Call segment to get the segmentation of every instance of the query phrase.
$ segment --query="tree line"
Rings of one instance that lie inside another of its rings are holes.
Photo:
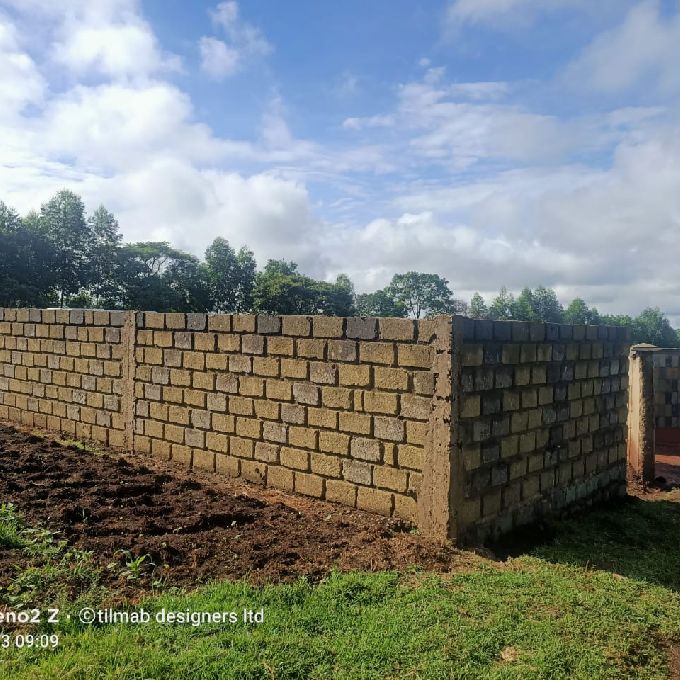
[[[61,190],[38,210],[22,216],[0,201],[0,306],[62,307],[153,310],[163,312],[186,311],[293,314],[356,315],[422,318],[458,312],[479,319],[543,321],[586,324],[611,324],[631,327],[634,342],[649,342],[662,346],[680,346],[678,334],[658,308],[646,308],[639,316],[603,315],[578,297],[564,309],[553,289],[542,286],[523,289],[517,298],[504,287],[488,304],[478,292],[468,302],[454,297],[448,281],[438,275],[411,271],[395,275],[388,286],[370,293],[357,294],[349,277],[341,273],[333,282],[317,280],[300,273],[296,262],[270,259],[259,272],[252,251],[244,247],[236,251],[225,238],[216,237],[201,260],[164,242],[124,243],[117,220],[103,205],[87,216],[82,199],[71,191]]]

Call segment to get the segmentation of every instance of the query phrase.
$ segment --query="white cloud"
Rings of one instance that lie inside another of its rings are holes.
[[[245,61],[259,57],[264,57],[271,53],[272,47],[263,34],[260,29],[240,19],[238,3],[234,0],[228,0],[219,4],[209,12],[214,26],[225,34],[227,42],[208,36],[203,36],[199,41],[199,48],[201,56],[201,70],[209,76],[219,81],[235,73],[243,67]]]
[[[351,130],[359,130],[367,128],[386,127],[390,127],[394,122],[393,116],[389,115],[374,115],[376,116],[364,117],[350,117],[344,120],[342,126],[343,128]]]
[[[173,158],[159,158],[142,168],[111,179],[101,179],[89,185],[85,194],[95,200],[103,200],[116,214],[128,238],[135,240],[167,240],[182,248],[201,255],[216,236],[226,237],[235,246],[246,245],[254,249],[260,263],[264,264],[267,258],[293,258],[306,270],[320,275],[324,272],[319,256],[321,240],[321,222],[312,215],[307,191],[300,183],[261,173],[246,177],[234,172],[218,170],[200,170],[192,165]],[[149,195],[158,199],[150,202]]]
[[[215,25],[221,28],[234,44],[238,46],[248,55],[259,56],[266,56],[272,51],[272,47],[262,33],[260,29],[240,19],[238,3],[234,0],[227,0],[217,5],[216,9],[210,12],[211,17]]]
[[[491,296],[502,284],[517,289],[525,285],[552,285],[566,300],[578,294],[601,307],[601,311],[635,313],[648,305],[659,305],[680,322],[680,267],[677,262],[680,238],[680,130],[668,126],[644,142],[620,143],[611,168],[595,170],[580,166],[506,172],[489,179],[448,186],[416,188],[401,195],[396,206],[406,214],[427,215],[426,208],[438,217],[420,220],[411,233],[413,244],[407,245],[408,232],[397,222],[386,225],[372,236],[374,248],[364,243],[355,256],[367,253],[357,267],[371,268],[365,260],[381,240],[401,244],[402,258],[413,253],[414,264],[427,263],[467,292],[477,289]]]
[[[662,16],[660,2],[656,0],[646,0],[633,7],[618,26],[597,36],[592,42],[567,68],[565,75],[576,86],[607,94],[622,93],[636,86],[643,87],[647,95],[652,91],[666,95],[680,92],[680,70],[677,66],[680,61],[680,8],[670,17]]]
[[[509,84],[504,82],[474,82],[472,83],[455,83],[449,86],[449,91],[454,97],[458,97],[472,101],[497,100],[501,99],[509,94],[510,90]]]
[[[664,107],[626,107],[607,113],[569,117],[545,114],[528,109],[518,102],[511,84],[503,82],[449,83],[442,68],[428,68],[421,80],[399,86],[397,104],[393,110],[365,117],[351,117],[344,120],[343,128],[354,131],[369,129],[373,131],[387,130],[392,134],[393,155],[420,166],[440,165],[455,173],[465,172],[478,165],[515,164],[519,167],[535,164],[544,165],[567,161],[584,155],[607,150],[617,143],[632,136],[643,136],[668,114]]]
[[[562,7],[582,4],[587,0],[548,0],[538,3],[533,0],[455,0],[448,6],[447,15],[448,20],[455,23],[494,23],[501,20],[508,15],[515,15],[529,12],[534,13],[550,11]]]
[[[215,38],[203,36],[199,42],[199,46],[201,57],[201,69],[210,77],[217,80],[221,80],[237,71],[240,65],[240,56],[238,51]]]
[[[134,0],[104,0],[100,2],[88,2],[84,0],[70,0],[66,11],[59,11],[59,4],[46,2],[42,0],[30,0],[21,6],[22,11],[31,11],[47,16],[54,31],[54,39],[50,49],[54,62],[68,69],[75,77],[92,73],[114,79],[124,79],[145,77],[164,71],[181,70],[181,60],[177,55],[167,54],[161,49],[151,28],[139,13],[138,3]]]
[[[590,0],[452,0],[447,8],[445,18],[445,31],[456,33],[464,26],[473,25],[480,25],[502,30],[528,27],[542,15],[569,10],[577,10],[588,15],[609,15],[613,12],[620,11],[621,7],[630,5],[635,0],[599,0],[595,3]]]
[[[12,118],[28,104],[37,104],[42,101],[46,87],[46,83],[38,71],[31,57],[19,47],[15,26],[0,14],[0,103],[0,119]]]
[[[86,24],[74,24],[66,29],[64,38],[54,45],[54,59],[76,73],[95,71],[108,76],[117,77],[153,73],[165,68],[172,69],[178,68],[179,60],[162,57],[147,27],[143,25],[90,26]]]
[[[104,172],[145,163],[150,155],[170,153],[200,163],[213,162],[224,157],[232,147],[215,138],[206,126],[192,122],[192,104],[187,95],[168,83],[157,82],[138,86],[113,83],[87,87],[79,86],[51,100],[45,108],[43,117],[32,124],[32,130],[41,134],[45,151],[49,154],[71,157],[76,164],[99,169]],[[112,144],[112,133],[116,135]]]

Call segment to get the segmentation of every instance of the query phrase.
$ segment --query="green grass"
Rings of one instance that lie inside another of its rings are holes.
[[[59,624],[60,645],[57,651],[0,651],[0,678],[188,678],[289,679],[318,678],[358,679],[407,678],[668,678],[668,643],[680,641],[680,594],[679,503],[631,502],[617,509],[601,511],[558,525],[556,541],[503,564],[489,563],[471,571],[443,576],[421,573],[334,574],[315,586],[302,580],[294,584],[256,588],[240,582],[220,582],[191,593],[162,594],[138,605],[153,613],[160,610],[221,611],[264,610],[265,620],[261,625],[233,624],[190,626],[150,624],[88,626],[72,621]]]
[[[591,513],[558,525],[554,541],[533,551],[536,556],[552,561],[608,570],[634,579],[662,585],[680,593],[680,503],[665,501],[646,502],[636,498],[628,498],[624,505]]]
[[[21,524],[15,508],[12,503],[4,503],[0,505],[0,549],[9,549],[22,547],[24,544],[20,534]]]
[[[31,435],[51,442],[55,442],[65,447],[79,450],[96,455],[110,455],[111,452],[92,441],[86,441],[65,437],[54,436],[54,433],[38,429],[31,430]]]
[[[11,556],[16,557],[16,575],[6,587],[0,589],[0,605],[18,610],[44,606],[49,603],[55,606],[66,606],[80,602],[98,602],[104,592],[99,586],[99,573],[93,562],[91,553],[68,547],[66,542],[47,529],[26,527],[12,504],[1,504],[0,509],[0,550],[12,550]]]

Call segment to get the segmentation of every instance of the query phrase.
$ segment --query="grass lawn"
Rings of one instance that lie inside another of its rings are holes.
[[[484,560],[468,571],[444,575],[421,572],[333,574],[315,586],[303,580],[290,584],[256,588],[240,582],[219,582],[191,593],[161,591],[135,606],[154,614],[161,610],[205,612],[264,610],[263,624],[164,625],[159,623],[88,626],[72,620],[41,629],[61,635],[57,650],[0,649],[0,678],[193,678],[378,678],[669,678],[671,649],[680,643],[680,494],[665,500],[634,501],[556,525],[555,540],[500,563]],[[83,605],[99,606],[107,601],[88,562],[88,554],[74,554],[47,532],[27,529],[9,506],[0,511],[0,551],[22,554],[31,568],[18,574],[11,586],[0,592],[0,605],[12,607],[56,605],[75,613]],[[80,593],[75,603],[70,592]]]

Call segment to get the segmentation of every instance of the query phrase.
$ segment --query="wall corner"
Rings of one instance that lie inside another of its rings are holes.
[[[457,536],[456,515],[453,501],[455,497],[452,483],[456,473],[457,456],[454,450],[454,434],[457,420],[456,411],[459,407],[459,401],[454,390],[455,375],[461,372],[456,370],[455,361],[459,362],[460,352],[455,352],[454,327],[457,317],[443,316],[438,318],[432,342],[434,353],[432,370],[436,379],[430,414],[423,470],[423,480],[418,495],[417,519],[419,528],[423,534],[442,542]]]

